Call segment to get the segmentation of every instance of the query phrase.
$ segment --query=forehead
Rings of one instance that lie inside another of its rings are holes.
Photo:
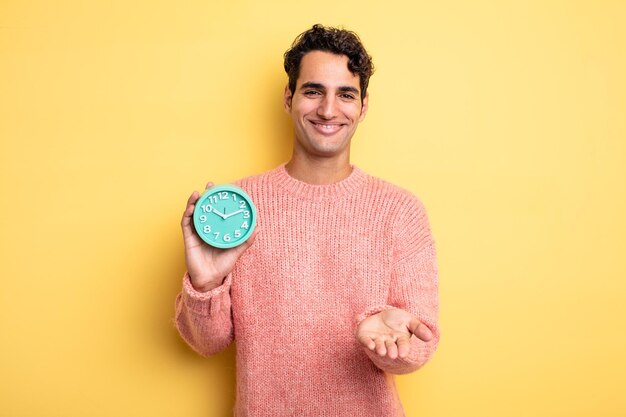
[[[354,87],[360,90],[359,76],[351,72],[348,68],[348,56],[322,51],[313,51],[304,55],[301,61],[300,66],[299,76],[296,84],[296,88],[307,82],[318,83],[323,85],[328,88],[345,87],[347,86]]]

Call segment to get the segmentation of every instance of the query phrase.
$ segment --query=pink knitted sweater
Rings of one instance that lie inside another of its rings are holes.
[[[298,416],[392,417],[404,415],[391,374],[409,373],[423,365],[435,351],[439,338],[437,322],[437,271],[434,246],[424,208],[414,196],[355,167],[349,177],[332,185],[310,185],[291,178],[283,165],[264,174],[242,180],[238,184],[250,194],[259,212],[259,233],[254,244],[246,251],[222,285],[207,293],[196,292],[185,274],[183,289],[176,301],[176,324],[181,335],[192,348],[203,355],[212,355],[236,341],[237,380],[236,417],[267,417]],[[412,312],[431,329],[434,336],[427,344],[413,336],[411,351],[407,358],[393,360],[380,357],[360,345],[354,336],[359,321],[390,306]]]

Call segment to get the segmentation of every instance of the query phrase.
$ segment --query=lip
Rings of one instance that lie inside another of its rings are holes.
[[[308,121],[314,126],[315,130],[325,135],[331,135],[339,131],[344,125],[343,123],[319,121],[313,120]]]

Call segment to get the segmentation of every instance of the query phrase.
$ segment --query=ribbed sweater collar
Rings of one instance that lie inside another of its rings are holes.
[[[349,195],[361,189],[367,183],[368,175],[356,166],[352,165],[352,171],[350,175],[341,181],[332,184],[322,185],[315,185],[306,183],[290,176],[286,169],[286,164],[282,164],[270,172],[270,177],[272,182],[292,194],[300,198],[313,199],[322,199],[335,196]]]

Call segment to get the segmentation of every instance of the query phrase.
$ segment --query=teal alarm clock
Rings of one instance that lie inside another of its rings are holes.
[[[212,246],[219,248],[232,248],[244,243],[251,235],[257,223],[257,211],[249,195],[241,188],[231,185],[220,185],[207,190],[196,203],[193,218],[195,230],[203,241]]]

